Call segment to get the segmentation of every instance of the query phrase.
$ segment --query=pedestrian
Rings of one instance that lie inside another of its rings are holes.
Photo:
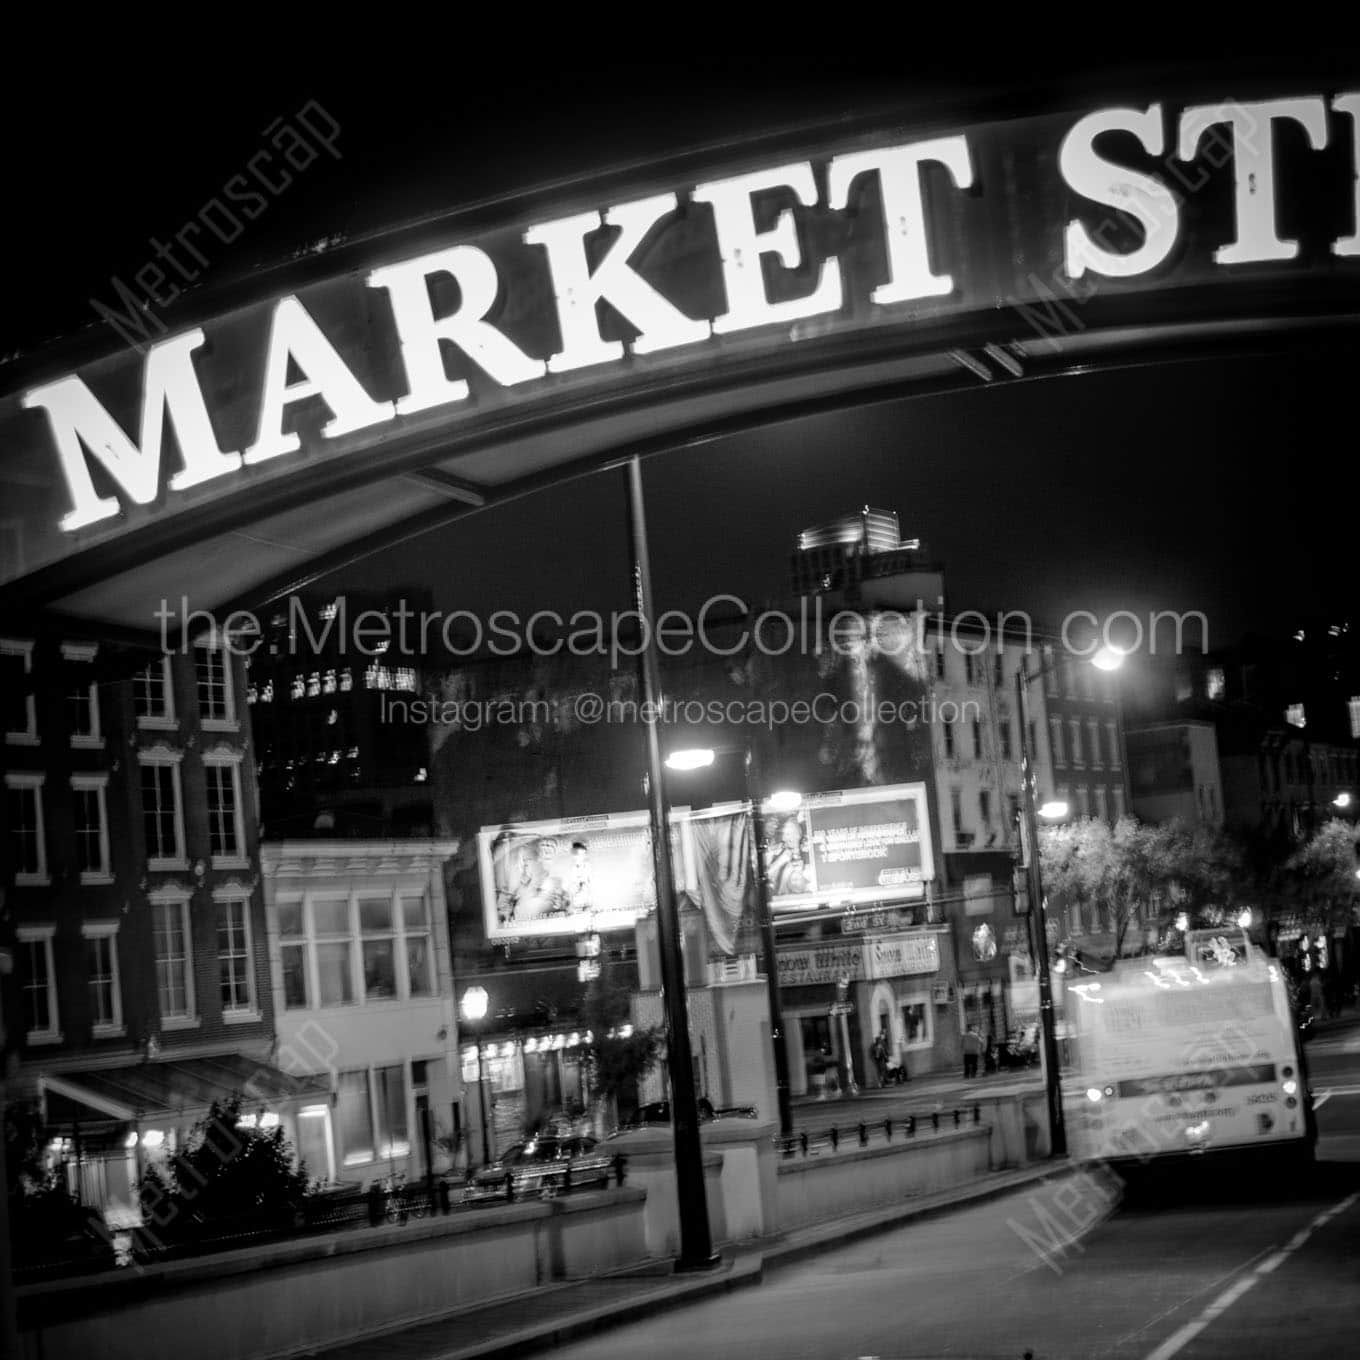
[[[964,1073],[965,1080],[977,1077],[979,1058],[983,1050],[983,1041],[976,1024],[969,1024],[963,1038],[963,1051]]]
[[[1320,973],[1314,969],[1311,975],[1309,983],[1310,1001],[1315,1020],[1322,1020],[1328,1018],[1324,987]]]
[[[884,1088],[888,1083],[888,1035],[881,1029],[874,1037],[873,1045],[868,1052],[873,1055],[873,1067],[879,1069],[879,1085]]]

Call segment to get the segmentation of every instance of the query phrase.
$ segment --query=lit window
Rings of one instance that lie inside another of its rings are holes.
[[[323,681],[323,692],[328,694],[336,692],[337,686],[337,675],[335,669],[329,669],[324,672]]]
[[[1080,719],[1073,718],[1068,720],[1071,741],[1070,754],[1071,763],[1073,767],[1082,767],[1084,763],[1082,744],[1082,733]]]
[[[1306,726],[1305,710],[1302,703],[1288,705],[1285,715],[1286,722],[1301,729]]]
[[[1348,700],[1348,708],[1350,723],[1350,731],[1353,739],[1360,740],[1360,696],[1354,696]]]
[[[353,677],[350,669],[347,667],[340,671],[339,678],[339,688],[341,692],[348,692],[352,690],[353,684]]]
[[[306,682],[303,676],[299,675],[294,677],[291,683],[291,699],[298,700],[304,698],[306,694]]]
[[[307,678],[306,693],[308,697],[315,697],[319,695],[321,691],[320,686],[320,676],[319,672],[311,672]]]
[[[1098,719],[1087,719],[1088,747],[1092,768],[1102,768],[1100,729]]]
[[[1055,765],[1061,765],[1067,763],[1064,751],[1063,729],[1061,719],[1055,717],[1049,719],[1052,760]]]
[[[1105,723],[1110,768],[1114,770],[1120,769],[1122,764],[1118,735],[1117,724],[1111,720]]]
[[[5,778],[7,798],[8,831],[16,885],[40,885],[47,883],[47,867],[42,789],[46,778],[41,773],[6,773]]]
[[[393,687],[400,691],[415,692],[417,685],[416,671],[412,668],[397,668],[394,674]]]
[[[260,691],[259,698],[259,702],[264,703],[271,703],[274,698],[274,684],[272,679],[266,681]]]
[[[1225,671],[1221,668],[1212,668],[1207,671],[1206,682],[1206,695],[1209,700],[1221,700],[1224,696],[1226,687],[1225,682]]]

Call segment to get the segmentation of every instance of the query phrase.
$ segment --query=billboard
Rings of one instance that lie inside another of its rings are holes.
[[[762,806],[766,851],[766,875],[772,909],[779,911],[804,910],[827,904],[879,902],[924,896],[925,884],[935,876],[924,782],[835,792],[807,797],[795,811],[779,814],[768,803]]]
[[[487,938],[491,940],[590,933],[631,928],[639,917],[656,908],[656,891],[648,813],[625,813],[483,827],[477,836]],[[682,834],[685,810],[672,809],[672,861],[678,889],[690,886],[692,876],[686,838]]]

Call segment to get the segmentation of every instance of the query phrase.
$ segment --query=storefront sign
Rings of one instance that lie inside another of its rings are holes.
[[[938,972],[940,966],[939,937],[936,931],[876,937],[859,941],[779,950],[778,970],[781,987],[873,980]]]
[[[878,979],[938,972],[940,966],[939,937],[935,932],[873,938],[864,942],[866,957],[866,973],[869,978]]]
[[[656,907],[656,893],[649,820],[645,811],[560,821],[496,825],[480,829],[478,845],[487,939],[500,940],[563,935],[583,935],[628,928]],[[672,858],[677,880],[683,887],[688,881],[683,810],[678,810],[672,825]]]
[[[899,128],[734,164],[659,187],[646,181],[533,218],[511,209],[499,227],[452,218],[422,251],[314,281],[301,263],[291,291],[171,331],[160,316],[198,275],[190,248],[173,244],[102,312],[123,343],[119,353],[20,391],[0,408],[0,434],[11,491],[54,532],[34,535],[20,573],[70,553],[69,536],[99,525],[110,537],[144,528],[208,500],[304,477],[314,492],[340,464],[358,460],[371,478],[407,435],[438,449],[438,437],[473,427],[482,433],[530,408],[550,412],[702,373],[721,383],[724,366],[780,357],[857,332],[916,342],[965,315],[1011,318],[1040,339],[1073,330],[1065,315],[1098,293],[1140,318],[1137,295],[1267,280],[1350,288],[1360,265],[1356,170],[1360,157],[1360,91],[1304,89],[1238,103],[1212,88],[1198,102],[1162,103],[1151,89],[1117,105],[906,134]]]
[[[767,830],[766,867],[772,908],[778,911],[800,910],[837,902],[861,903],[924,896],[925,882],[935,877],[924,783],[838,792],[806,798],[796,812],[777,817],[768,806],[763,809]]]

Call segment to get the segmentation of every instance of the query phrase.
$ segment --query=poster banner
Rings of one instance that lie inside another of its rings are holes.
[[[838,792],[806,797],[796,811],[778,814],[766,803],[762,809],[766,842],[766,866],[771,905],[775,911],[803,910],[829,904],[878,902],[921,897],[934,874],[925,784],[913,783]]]
[[[504,824],[481,828],[478,841],[487,940],[582,934],[627,929],[656,906],[656,890],[648,813],[633,812],[541,822]],[[672,809],[672,862],[678,890],[693,889],[684,809]]]
[[[691,813],[685,825],[693,884],[690,894],[704,913],[713,952],[728,956],[737,953],[738,933],[744,913],[753,903],[755,882],[750,810],[746,804],[716,806]]]

